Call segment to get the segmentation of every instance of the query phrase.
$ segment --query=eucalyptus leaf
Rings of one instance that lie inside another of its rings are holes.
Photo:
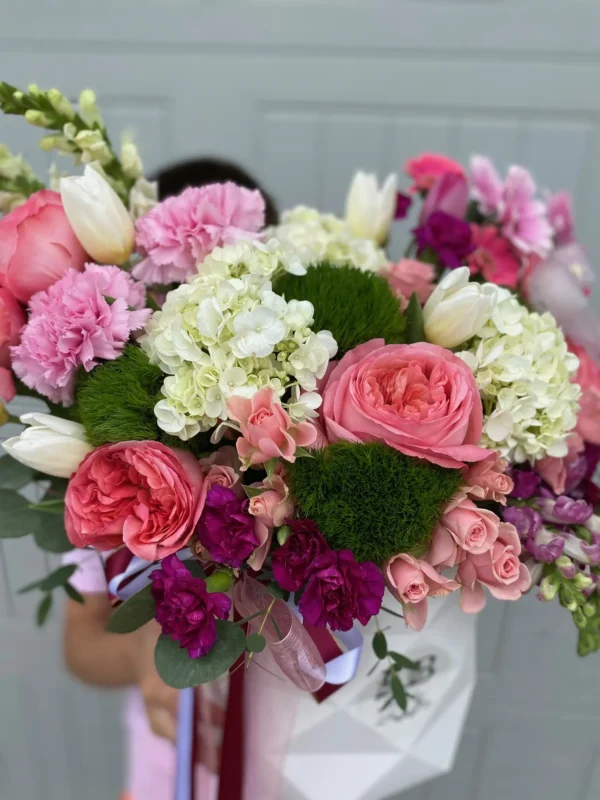
[[[26,518],[31,514],[28,508],[28,502],[16,492],[8,489],[0,489],[0,538],[20,538],[34,532],[36,524],[30,525],[30,520]]]
[[[413,661],[409,659],[403,655],[395,652],[389,652],[388,654],[393,660],[397,668],[403,668],[411,670],[416,671],[420,670],[420,666],[418,662]]]
[[[75,549],[66,534],[63,515],[51,514],[40,512],[30,512],[32,521],[34,526],[34,532],[36,543],[41,549],[54,553],[63,553]]]
[[[77,591],[71,583],[66,582],[63,587],[68,597],[78,603],[83,604],[85,603],[84,597]]]
[[[47,619],[52,607],[53,598],[51,593],[49,593],[41,600],[38,606],[36,615],[37,625],[40,627],[44,625]]]
[[[287,600],[289,596],[289,592],[285,590],[274,581],[271,581],[266,587],[268,592],[274,597],[280,599]]]
[[[200,562],[194,559],[189,559],[183,562],[189,570],[193,577],[199,578],[206,579],[206,575],[204,570]]]
[[[154,618],[155,612],[155,602],[152,596],[150,583],[148,585],[117,607],[113,613],[106,627],[107,631],[121,634],[130,633],[138,629]]]
[[[407,696],[403,684],[395,672],[392,672],[391,679],[391,688],[393,696],[398,706],[404,711],[407,709]]]
[[[247,637],[246,642],[246,649],[253,653],[260,653],[265,649],[266,645],[266,641],[265,637],[260,634],[256,633],[251,635]]]
[[[26,585],[18,590],[19,594],[27,593],[35,589],[39,589],[46,592],[50,592],[54,589],[65,585],[77,569],[77,565],[65,565],[60,567],[44,578]]]
[[[56,498],[42,501],[38,503],[30,503],[28,507],[30,510],[37,511],[44,513],[50,513],[64,516],[65,504],[63,499]]]
[[[30,468],[17,461],[8,455],[6,455],[0,458],[0,488],[5,489],[20,489],[30,483],[34,480],[34,471]]]
[[[386,657],[387,653],[387,643],[385,635],[382,631],[377,631],[374,636],[372,642],[373,649],[378,659],[382,659]]]
[[[229,670],[246,649],[246,638],[242,629],[230,622],[216,620],[217,638],[215,644],[207,654],[196,659],[191,659],[185,649],[179,647],[179,643],[164,635],[159,637],[155,651],[155,663],[159,676],[170,686],[177,689],[182,689],[199,685],[214,680]]]

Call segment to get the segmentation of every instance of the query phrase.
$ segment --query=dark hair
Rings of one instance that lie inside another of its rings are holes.
[[[198,187],[213,183],[223,183],[229,181],[250,189],[258,189],[265,200],[266,225],[277,225],[279,215],[275,202],[265,189],[247,172],[239,166],[229,161],[213,158],[202,158],[181,162],[167,167],[161,170],[155,177],[158,182],[159,200],[181,193],[187,187]]]

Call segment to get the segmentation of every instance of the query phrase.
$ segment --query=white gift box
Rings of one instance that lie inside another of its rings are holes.
[[[403,669],[401,676],[410,696],[407,712],[403,713],[393,701],[383,708],[391,694],[384,686],[386,671],[383,661],[370,676],[370,669],[378,662],[370,646],[375,627],[374,620],[364,629],[364,648],[357,676],[319,705],[311,695],[300,694],[296,719],[285,762],[282,800],[384,800],[451,770],[464,725],[475,683],[475,618],[460,611],[456,594],[429,601],[429,618],[425,629],[419,633],[406,629],[401,620],[382,611],[379,616],[380,624],[385,625],[388,649],[432,665],[432,674],[411,686],[407,684],[417,674]],[[384,606],[398,607],[393,598],[386,596]]]

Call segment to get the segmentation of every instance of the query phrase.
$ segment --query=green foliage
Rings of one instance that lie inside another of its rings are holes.
[[[58,568],[53,572],[44,578],[28,584],[18,590],[19,595],[38,589],[45,592],[49,592],[68,583],[69,579],[77,569],[77,565],[65,565]]]
[[[395,671],[392,671],[391,678],[391,688],[394,699],[399,707],[404,711],[406,711],[408,700],[406,692],[402,682]]]
[[[30,468],[24,465],[7,455],[5,455],[0,458],[0,488],[16,490],[22,488],[34,480],[34,471]]]
[[[52,607],[53,597],[51,593],[47,593],[40,602],[37,609],[36,617],[37,625],[41,628],[46,622]]]
[[[416,293],[413,293],[405,312],[406,320],[406,343],[413,343],[425,341],[423,316],[420,302]]]
[[[372,641],[372,646],[375,654],[378,659],[384,659],[387,655],[388,651],[387,642],[385,635],[382,630],[378,630],[375,634]]]
[[[157,440],[160,434],[153,408],[161,397],[160,391],[165,376],[158,367],[150,364],[146,355],[141,349],[129,344],[118,359],[101,364],[89,373],[82,372],[77,376],[76,397],[80,412],[80,419],[85,428],[88,439],[93,446],[130,440]]]
[[[265,649],[266,645],[266,640],[262,634],[255,633],[248,636],[246,640],[246,648],[249,652],[254,653],[260,653]]]
[[[154,618],[155,612],[155,603],[151,591],[151,585],[149,584],[120,605],[116,609],[111,616],[105,630],[114,633],[130,633],[138,629]]]
[[[381,443],[360,444],[341,442],[313,452],[314,459],[300,459],[286,467],[290,474],[292,492],[303,515],[315,521],[332,549],[350,548],[358,561],[371,560],[378,564],[399,553],[421,553],[426,547],[443,505],[451,499],[461,483],[461,471],[442,468],[427,461],[406,456]]]
[[[296,276],[286,273],[276,280],[274,290],[288,299],[308,300],[314,305],[315,313],[314,331],[329,330],[338,343],[338,358],[359,344],[375,338],[383,338],[387,344],[405,342],[405,321],[396,298],[385,279],[349,266],[333,266],[327,262],[309,268],[305,276]]]

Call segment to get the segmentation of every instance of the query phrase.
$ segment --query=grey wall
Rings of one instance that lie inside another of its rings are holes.
[[[5,0],[0,33],[0,78],[19,84],[55,85],[75,96],[84,85],[96,88],[112,129],[133,125],[150,168],[197,153],[218,153],[238,160],[256,172],[284,207],[300,201],[340,212],[347,182],[356,167],[399,172],[406,157],[425,149],[443,150],[461,160],[475,151],[491,154],[502,168],[515,161],[529,165],[543,186],[568,188],[575,193],[578,229],[594,261],[600,261],[600,125],[600,11],[593,2],[539,0],[454,2],[447,0],[344,2],[246,2],[206,1],[93,3],[87,11],[81,3],[22,0],[14,7]],[[600,794],[598,659],[577,660],[574,631],[567,614],[530,598],[516,605],[490,602],[479,621],[479,684],[454,773],[406,796],[412,800],[503,800],[508,796],[539,800],[596,800]],[[119,741],[114,735],[118,698],[74,687],[59,671],[57,624],[41,635],[33,630],[31,598],[16,596],[15,589],[44,572],[44,558],[25,541],[13,541],[0,550],[0,799],[5,800],[99,800],[116,795],[118,788]],[[38,132],[16,119],[0,119],[0,139],[31,158],[41,172],[48,160],[35,147]]]

